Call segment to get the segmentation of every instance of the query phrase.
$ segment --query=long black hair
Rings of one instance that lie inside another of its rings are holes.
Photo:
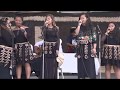
[[[8,18],[3,18],[5,17],[1,18],[0,23],[0,25],[6,25]]]
[[[111,32],[110,33],[111,36],[115,38],[119,43],[120,41],[120,32],[118,24],[114,22],[110,22],[108,25],[111,23],[115,25],[115,27],[113,31]]]
[[[87,19],[87,20],[85,24],[86,25],[81,25],[81,29],[84,28],[87,30],[82,30],[87,34],[92,34],[93,32],[94,30],[95,32],[94,27],[94,26],[92,22],[88,13],[82,13],[79,18],[80,21],[80,18],[83,14]]]

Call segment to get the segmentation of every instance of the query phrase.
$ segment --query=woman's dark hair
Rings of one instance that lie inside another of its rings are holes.
[[[55,26],[56,26],[55,18],[52,14],[48,14],[45,19],[45,22],[48,16],[51,17],[52,21],[52,25]]]
[[[76,27],[71,27],[70,29],[70,33],[75,33],[75,31]]]
[[[86,35],[91,34],[95,31],[94,28],[94,26],[92,22],[88,13],[82,13],[79,18],[80,21],[80,18],[83,14],[87,19],[87,20],[85,24],[86,25],[81,25],[81,28],[86,27],[86,31],[85,29],[84,31]]]
[[[87,13],[82,13],[79,18],[80,21],[80,17],[83,15],[87,18],[86,25],[86,26],[90,24],[91,24],[91,20],[89,14]]]
[[[18,17],[20,17],[22,20],[23,22],[23,16],[19,15],[17,15],[13,18],[16,19]]]
[[[8,19],[9,18],[1,18],[0,23],[0,25],[6,25],[6,23]]]
[[[119,27],[117,23],[113,22],[109,22],[108,26],[110,23],[111,23],[115,25],[114,31],[119,29]]]
[[[109,22],[108,26],[110,23],[111,23],[115,25],[115,27],[112,33],[113,36],[117,38],[120,37],[120,33],[118,24],[114,22]]]

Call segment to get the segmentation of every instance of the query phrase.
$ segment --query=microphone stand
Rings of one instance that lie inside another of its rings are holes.
[[[10,26],[10,28],[12,36],[12,47],[13,49],[11,57],[11,58],[10,71],[11,78],[13,79],[13,67],[14,55],[14,40],[15,36],[11,28]]]
[[[42,79],[44,79],[44,61],[45,63],[44,59],[44,55],[45,57],[44,52],[44,45],[45,47],[44,42],[44,31],[43,30],[44,30],[42,26],[42,35],[43,42],[42,46],[43,52],[42,51],[43,56],[41,57],[43,57],[42,68]]]
[[[44,38],[43,41],[43,47],[42,45],[43,49],[43,60],[42,71],[42,79],[44,79],[44,61],[45,63],[44,59],[44,55],[45,57],[44,52]]]
[[[99,72],[100,77],[99,77],[101,80],[101,32],[102,33],[99,27],[99,25],[97,25],[99,38],[99,57],[100,69],[99,71],[100,73]]]

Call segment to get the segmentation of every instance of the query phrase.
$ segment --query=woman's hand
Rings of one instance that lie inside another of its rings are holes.
[[[84,38],[85,40],[89,40],[89,36],[85,36]]]
[[[82,20],[79,20],[78,22],[78,26],[81,26],[82,22]]]
[[[25,37],[27,37],[27,33],[25,29],[29,27],[26,26],[21,26],[20,29],[23,30]]]
[[[92,52],[95,56],[97,52],[96,53],[96,48],[94,48],[93,47]]]
[[[58,57],[59,52],[60,51],[56,50],[56,54]]]

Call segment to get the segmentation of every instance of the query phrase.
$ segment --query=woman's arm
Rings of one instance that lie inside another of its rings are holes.
[[[57,43],[56,48],[56,53],[58,56],[59,52],[60,41],[59,34],[59,27],[57,27],[57,34],[56,32],[57,36],[57,40],[56,45]]]
[[[80,29],[82,22],[80,19],[78,22],[78,25],[75,31],[76,33],[76,35],[78,35],[80,31]]]

